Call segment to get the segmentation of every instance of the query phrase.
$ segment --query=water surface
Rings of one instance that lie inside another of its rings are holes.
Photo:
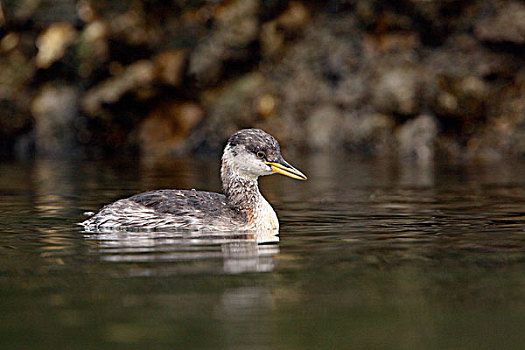
[[[446,348],[521,348],[525,338],[525,165],[514,162],[488,165],[401,164],[386,160],[347,159],[323,157],[289,159],[310,178],[306,183],[275,175],[261,179],[262,191],[278,213],[281,224],[280,237],[259,245],[254,238],[237,233],[226,236],[175,232],[108,232],[96,235],[85,233],[76,223],[83,219],[82,213],[119,198],[150,189],[173,188],[220,190],[217,160],[182,159],[156,166],[129,161],[109,162],[71,162],[45,161],[0,163],[0,347],[7,349],[121,349],[163,348],[256,349],[382,348],[397,349]]]

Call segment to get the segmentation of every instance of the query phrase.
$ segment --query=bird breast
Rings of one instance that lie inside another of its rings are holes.
[[[279,222],[277,216],[275,212],[271,206],[264,197],[260,196],[254,210],[249,211],[246,215],[249,225],[257,229],[272,230],[279,230]]]

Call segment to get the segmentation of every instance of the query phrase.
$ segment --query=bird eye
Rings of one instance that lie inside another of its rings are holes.
[[[265,158],[265,153],[261,151],[258,151],[256,154],[258,158],[262,159]]]

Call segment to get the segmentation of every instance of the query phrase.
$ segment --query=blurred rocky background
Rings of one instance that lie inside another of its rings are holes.
[[[438,156],[451,159],[493,161],[525,155],[525,0],[351,0],[313,1],[263,0],[0,0],[0,156],[5,157],[104,157],[139,154],[158,159],[183,154],[219,152],[230,134],[241,127],[260,127],[275,135],[290,152],[342,152],[428,161]]]

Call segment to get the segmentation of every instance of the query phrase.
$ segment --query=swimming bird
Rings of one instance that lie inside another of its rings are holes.
[[[229,139],[222,154],[221,175],[222,185],[224,194],[192,190],[154,190],[135,195],[104,206],[99,212],[81,223],[89,231],[135,228],[148,229],[180,229],[226,231],[263,230],[279,230],[279,222],[275,211],[259,191],[258,177],[278,173],[295,179],[306,180],[306,176],[283,159],[279,144],[275,138],[260,129],[244,129],[234,133]]]

